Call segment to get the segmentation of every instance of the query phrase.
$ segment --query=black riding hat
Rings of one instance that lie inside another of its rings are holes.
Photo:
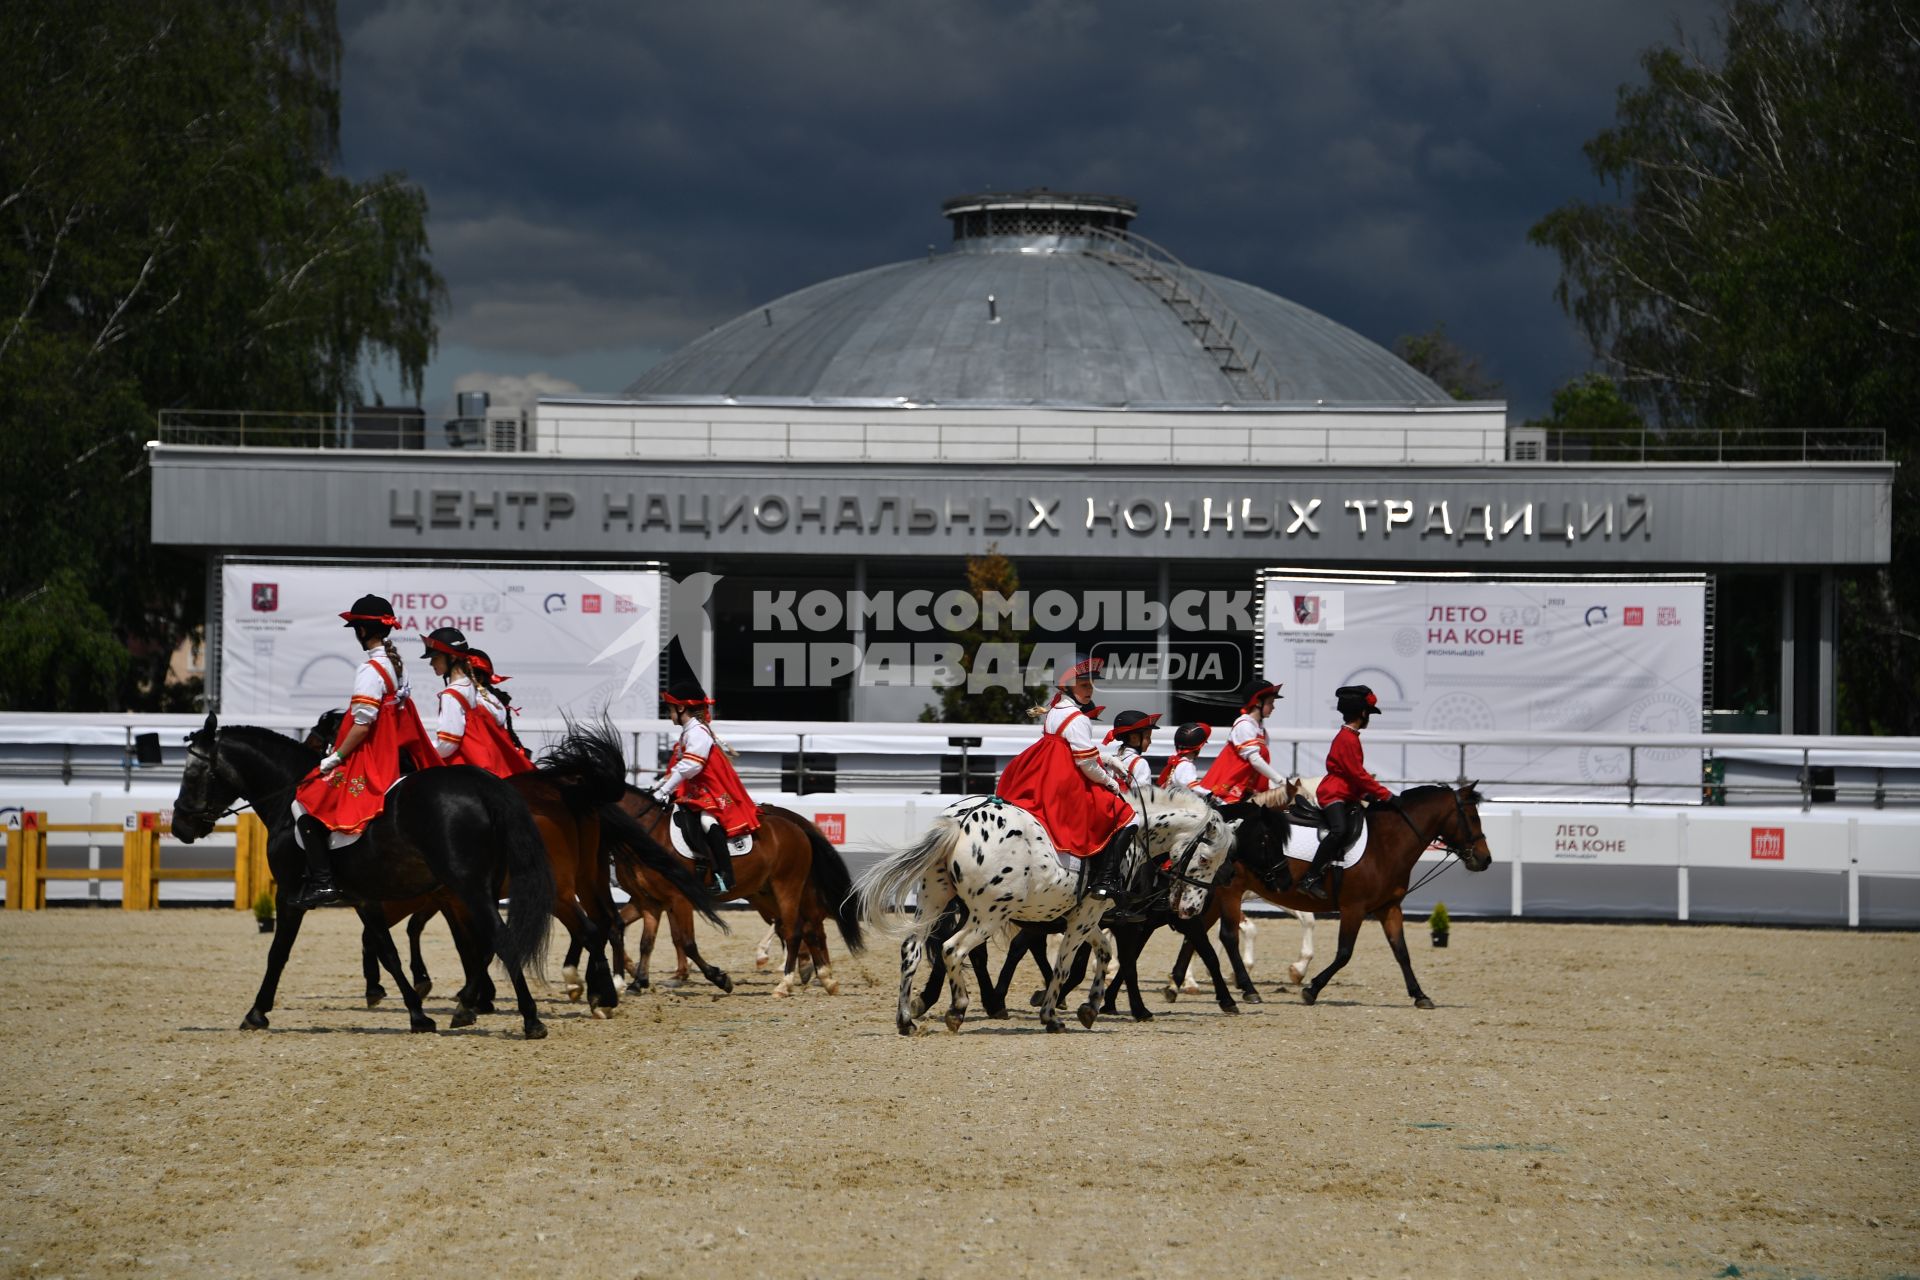
[[[470,654],[468,641],[459,629],[450,626],[437,628],[423,637],[424,647],[421,657],[425,660],[437,652],[453,657],[467,658]]]
[[[1117,714],[1104,740],[1110,741],[1134,732],[1153,729],[1161,717],[1159,713],[1148,714],[1135,710],[1125,710]]]
[[[715,701],[706,695],[697,677],[685,676],[674,679],[666,692],[661,695],[662,701],[671,706],[698,709],[711,707]]]
[[[1282,685],[1254,678],[1244,687],[1240,709],[1244,711],[1251,710],[1256,703],[1264,697],[1270,695],[1276,698],[1283,696],[1280,692]]]
[[[1358,716],[1372,716],[1380,713],[1377,696],[1367,685],[1355,685],[1336,688],[1336,709],[1346,720]]]
[[[390,630],[400,624],[393,612],[393,607],[387,598],[369,594],[358,598],[349,610],[337,615],[344,619],[347,627],[369,624],[382,625]]]
[[[1180,726],[1175,732],[1174,743],[1176,750],[1183,751],[1196,750],[1205,745],[1210,738],[1212,727],[1199,722],[1188,722]]]

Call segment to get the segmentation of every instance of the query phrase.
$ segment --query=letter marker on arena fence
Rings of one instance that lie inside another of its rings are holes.
[[[108,868],[50,868],[47,864],[48,834],[122,835],[121,908],[132,911],[156,909],[160,905],[159,888],[161,881],[224,880],[231,875],[235,883],[235,909],[250,909],[259,892],[271,890],[274,883],[266,858],[267,833],[264,823],[252,813],[241,814],[234,825],[216,827],[215,832],[233,832],[236,838],[234,871],[221,868],[165,868],[161,861],[161,837],[167,832],[160,813],[148,810],[129,814],[119,826],[99,824],[49,824],[45,812],[25,812],[5,831],[7,910],[41,910],[46,906],[46,883],[52,880],[95,880]]]

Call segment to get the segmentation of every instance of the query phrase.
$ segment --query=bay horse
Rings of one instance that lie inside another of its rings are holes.
[[[1226,890],[1251,892],[1276,905],[1293,910],[1338,910],[1340,926],[1336,956],[1330,964],[1301,987],[1302,1000],[1311,1006],[1334,975],[1348,963],[1361,925],[1369,917],[1379,920],[1417,1008],[1430,1010],[1435,1007],[1414,976],[1404,935],[1402,906],[1416,862],[1435,841],[1473,873],[1486,870],[1493,862],[1477,807],[1483,800],[1474,782],[1458,787],[1436,785],[1408,788],[1392,800],[1371,805],[1366,813],[1368,845],[1357,864],[1329,876],[1330,902],[1293,889],[1309,860],[1288,855],[1274,885],[1245,864],[1238,867]]]
[[[787,950],[782,976],[771,994],[787,998],[795,989],[802,953],[811,958],[814,974],[829,995],[839,992],[827,949],[825,919],[831,914],[850,953],[864,950],[862,924],[853,900],[852,878],[840,854],[813,823],[791,810],[764,804],[759,806],[760,823],[748,852],[732,857],[734,883],[730,898],[743,899],[776,925]],[[675,943],[718,989],[732,991],[732,977],[700,956],[694,935],[691,903],[673,883],[638,861],[616,855],[614,866],[616,880],[641,909],[666,914]],[[618,804],[656,844],[671,849],[671,822],[669,809],[655,802],[650,793],[629,785]],[[643,936],[639,972],[643,976],[652,937]]]
[[[542,972],[555,895],[554,878],[534,820],[519,796],[501,780],[475,767],[431,768],[402,778],[388,791],[384,808],[357,841],[332,853],[337,882],[361,918],[363,938],[402,990],[413,1032],[435,1030],[412,984],[404,981],[381,905],[441,892],[461,909],[467,926],[462,958],[470,977],[497,956],[512,981],[527,1040],[548,1035],[526,981],[526,971]],[[289,803],[297,786],[313,773],[321,757],[301,742],[253,725],[221,727],[211,713],[202,728],[189,735],[188,761],[174,805],[173,834],[187,844],[204,837],[238,800],[253,808],[268,825],[267,861],[277,883],[281,921],[269,950],[266,973],[242,1024],[242,1030],[267,1029],[279,980],[306,911],[290,905],[306,874],[306,858],[297,845]],[[504,922],[495,905],[509,878],[513,889]]]
[[[930,936],[956,897],[967,910],[963,924],[939,949],[952,991],[945,1024],[956,1033],[963,1024],[970,997],[963,960],[1011,921],[1065,921],[1065,929],[1039,1015],[1049,1033],[1066,1029],[1058,1015],[1059,983],[1066,961],[1082,943],[1092,943],[1096,957],[1088,1001],[1076,1012],[1083,1026],[1091,1027],[1099,1011],[1111,949],[1099,927],[1110,902],[1078,892],[1082,875],[1063,865],[1045,829],[1031,814],[994,798],[969,798],[950,805],[918,842],[883,858],[863,875],[857,889],[866,921],[877,928],[912,895],[914,920],[903,936],[896,1027],[905,1036],[915,1032],[913,979]],[[1138,844],[1147,860],[1170,859],[1168,905],[1182,920],[1199,914],[1213,873],[1227,855],[1232,838],[1225,819],[1194,793],[1148,786],[1134,792],[1143,809]],[[1133,854],[1122,878],[1130,881],[1141,861]]]

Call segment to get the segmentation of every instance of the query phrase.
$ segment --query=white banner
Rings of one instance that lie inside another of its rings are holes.
[[[510,679],[504,690],[524,713],[534,717],[591,716],[607,708],[615,717],[650,718],[659,715],[657,675],[661,633],[661,579],[656,571],[579,572],[531,567],[510,569],[307,565],[228,561],[223,565],[219,705],[223,718],[282,714],[314,719],[327,710],[346,706],[359,656],[351,634],[337,616],[364,593],[387,597],[401,623],[393,636],[418,703],[429,716],[440,683],[421,656],[421,635],[440,626],[455,626]]]
[[[1265,599],[1265,676],[1286,686],[1271,723],[1301,728],[1325,725],[1330,740],[1340,721],[1333,707],[1335,688],[1358,683],[1372,687],[1382,708],[1374,726],[1467,737],[1484,732],[1666,734],[1699,732],[1702,721],[1704,584],[1700,582],[1515,582],[1452,580],[1354,583],[1267,577]],[[1469,746],[1465,771],[1522,783],[1497,789],[1504,795],[1616,798],[1625,794],[1630,756],[1626,746]],[[1632,761],[1641,799],[1699,802],[1702,758],[1699,750],[1637,748]],[[1368,761],[1377,774],[1412,781],[1451,780],[1461,771],[1457,745],[1386,747],[1387,757]],[[1321,772],[1321,759],[1302,749],[1301,772]]]

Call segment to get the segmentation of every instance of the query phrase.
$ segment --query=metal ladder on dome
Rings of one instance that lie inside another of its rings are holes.
[[[1136,233],[1091,227],[1085,230],[1093,244],[1087,254],[1120,269],[1150,289],[1185,324],[1240,393],[1251,399],[1273,402],[1283,400],[1284,383],[1271,362],[1258,347],[1247,327],[1204,280],[1164,247]]]

